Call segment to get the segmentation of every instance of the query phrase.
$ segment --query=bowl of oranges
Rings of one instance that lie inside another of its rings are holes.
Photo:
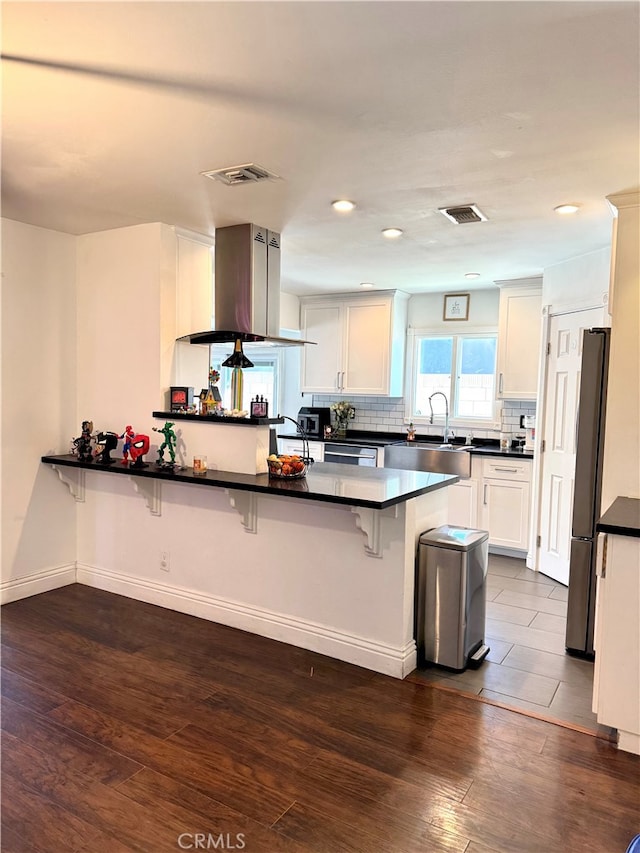
[[[299,479],[305,477],[307,470],[307,466],[303,458],[297,455],[282,455],[271,454],[267,459],[269,475],[271,478],[286,479]]]

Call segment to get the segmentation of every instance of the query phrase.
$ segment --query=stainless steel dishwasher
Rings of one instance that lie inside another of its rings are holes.
[[[325,442],[324,447],[324,462],[328,462],[373,467],[377,467],[377,448],[373,446],[369,446],[365,444],[329,442]]]

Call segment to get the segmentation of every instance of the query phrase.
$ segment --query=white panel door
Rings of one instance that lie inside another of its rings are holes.
[[[540,521],[540,548],[539,571],[563,584],[568,585],[574,481],[576,458],[576,431],[583,335],[584,330],[598,325],[603,315],[600,308],[563,315],[553,316],[550,321],[548,362],[545,389],[546,408],[542,435],[546,444],[542,459],[542,475]]]
[[[304,346],[302,355],[301,390],[305,392],[334,393],[340,389],[342,374],[342,312],[340,304],[318,305],[304,305],[302,313],[303,339],[315,342],[315,345]]]
[[[386,300],[378,302],[364,303],[360,301],[345,305],[345,347],[344,374],[340,388],[346,393],[380,395],[388,394],[389,388],[390,335],[391,321],[391,301]]]

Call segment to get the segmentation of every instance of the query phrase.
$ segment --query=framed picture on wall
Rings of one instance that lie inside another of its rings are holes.
[[[470,295],[469,293],[454,293],[444,295],[443,321],[464,321],[468,320]]]

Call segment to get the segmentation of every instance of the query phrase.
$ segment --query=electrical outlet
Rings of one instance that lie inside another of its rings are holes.
[[[166,551],[162,551],[160,555],[160,568],[162,571],[169,572],[170,570],[170,552]]]

